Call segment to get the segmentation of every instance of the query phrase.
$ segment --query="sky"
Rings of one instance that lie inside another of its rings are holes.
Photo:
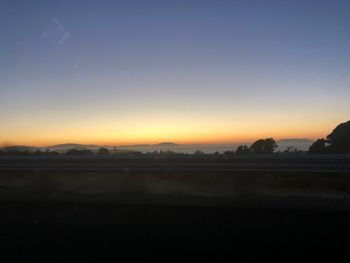
[[[260,138],[321,138],[329,134],[336,125],[350,119],[350,2],[346,0],[234,1],[179,0],[147,1],[78,1],[37,1],[1,0],[0,8],[0,145],[33,145],[40,146],[63,143],[91,143],[108,145],[171,142],[186,144],[250,142]]]

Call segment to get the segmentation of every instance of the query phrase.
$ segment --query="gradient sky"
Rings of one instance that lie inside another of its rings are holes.
[[[264,137],[285,138],[323,138],[339,123],[350,119],[350,4],[349,0],[261,1],[169,1],[37,1],[1,0],[0,8],[0,144],[44,145],[69,142],[107,144],[156,143],[166,141],[181,143],[224,143],[247,142]]]

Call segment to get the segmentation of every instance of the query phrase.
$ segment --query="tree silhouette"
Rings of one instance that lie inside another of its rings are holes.
[[[250,148],[253,153],[260,154],[272,154],[278,146],[273,138],[269,138],[265,139],[262,139],[258,140],[252,144]]]
[[[250,153],[249,149],[246,145],[242,145],[238,147],[236,151],[236,154],[245,154]]]
[[[204,152],[199,150],[196,150],[194,153],[194,155],[204,155]]]
[[[309,153],[340,153],[338,154],[345,153],[350,153],[350,121],[348,121],[338,125],[332,132],[332,133],[327,136],[327,140],[322,138],[323,139],[318,139],[316,142],[311,145],[309,149]]]
[[[319,139],[311,145],[309,149],[309,153],[316,154],[321,154],[326,153],[326,148],[327,140],[326,140],[322,138],[323,139]]]
[[[328,142],[329,140],[329,145],[327,148],[327,152],[334,153],[350,153],[350,121],[348,121],[338,125],[332,132],[332,133],[327,136]]]
[[[110,153],[110,151],[106,148],[100,148],[98,152],[96,153],[99,155],[109,155]]]
[[[93,155],[94,153],[92,151],[88,150],[82,150],[72,149],[68,151],[67,150],[66,155]]]

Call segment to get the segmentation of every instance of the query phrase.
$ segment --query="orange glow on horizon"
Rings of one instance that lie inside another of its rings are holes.
[[[155,144],[167,142],[175,143],[181,145],[193,145],[200,144],[204,145],[217,144],[244,144],[251,143],[259,139],[272,137],[276,140],[292,138],[295,139],[306,139],[315,140],[319,138],[326,137],[325,135],[309,134],[282,134],[274,136],[273,135],[261,134],[259,137],[258,135],[249,137],[239,136],[220,135],[216,136],[196,136],[177,138],[176,137],[170,138],[147,139],[147,138],[132,138],[114,139],[100,138],[78,139],[71,138],[63,139],[65,138],[39,139],[15,140],[11,142],[5,142],[0,146],[22,145],[42,147],[53,145],[70,143],[79,144],[88,144],[110,146],[136,145],[141,144]]]
[[[113,122],[109,122],[104,119],[89,120],[83,119],[57,123],[45,126],[41,123],[27,122],[22,122],[18,124],[10,126],[6,129],[2,129],[0,136],[0,145],[5,146],[16,145],[39,146],[46,146],[69,143],[102,145],[113,146],[143,144],[156,144],[164,142],[170,142],[183,145],[204,144],[229,144],[250,143],[262,138],[286,139],[305,138],[313,140],[320,138],[325,138],[342,120],[337,120],[331,121],[322,119],[310,121],[306,119],[300,120],[296,118],[284,122],[277,116],[276,118],[269,116],[269,119],[256,119],[253,123],[246,120],[238,120],[232,121],[227,118],[217,119],[213,118],[199,119],[184,119],[156,118],[149,120],[142,118],[136,120],[132,118]]]

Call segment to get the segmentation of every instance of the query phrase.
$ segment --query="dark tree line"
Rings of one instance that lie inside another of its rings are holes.
[[[338,125],[325,139],[323,138],[317,140],[311,145],[308,152],[311,154],[331,154],[335,153],[337,154],[350,153],[350,121],[348,121]],[[69,155],[111,155],[109,154],[124,156],[138,156],[142,155],[153,156],[193,156],[211,155],[198,150],[191,154],[178,153],[170,151],[165,151],[145,153],[134,151],[119,152],[111,151],[106,148],[101,148],[96,152],[89,150],[84,150],[72,149],[62,154]],[[265,139],[260,139],[256,141],[249,147],[246,145],[242,145],[237,148],[236,151],[227,151],[223,153],[223,155],[242,154],[274,154],[278,146],[273,138],[267,138]],[[0,155],[59,155],[60,153],[48,150],[44,151],[36,150],[34,153],[27,150],[9,150],[5,148],[0,149]],[[293,147],[287,147],[289,148],[282,153],[302,153],[302,152]],[[216,152],[212,155],[217,156],[222,155],[218,152]]]
[[[278,146],[274,139],[272,138],[267,138],[265,139],[261,139],[256,141],[249,147],[245,145],[239,146],[236,151],[236,154],[270,154],[274,153]]]
[[[93,155],[100,155],[104,156],[108,155],[129,156],[138,156],[142,155],[149,156],[198,156],[212,155],[210,154],[207,154],[200,150],[196,150],[193,154],[177,153],[169,150],[165,151],[153,152],[145,153],[134,151],[118,152],[112,151],[106,148],[100,148],[97,152],[92,150],[84,149],[71,149],[64,153],[59,153],[54,151],[44,150],[46,151],[36,150],[35,152],[23,151],[0,151],[0,155],[60,155],[60,154],[69,156],[78,155],[90,156]],[[267,138],[258,140],[249,147],[245,145],[239,146],[236,151],[227,151],[223,153],[223,155],[242,154],[272,154],[278,146],[273,138]],[[215,152],[213,155],[216,156],[222,155],[218,152]]]
[[[323,138],[319,139],[314,143],[313,143],[309,149],[309,153],[316,154],[327,154],[327,153],[331,154],[335,153],[336,154],[350,153],[350,121],[348,121],[338,125],[327,137],[326,139]]]

